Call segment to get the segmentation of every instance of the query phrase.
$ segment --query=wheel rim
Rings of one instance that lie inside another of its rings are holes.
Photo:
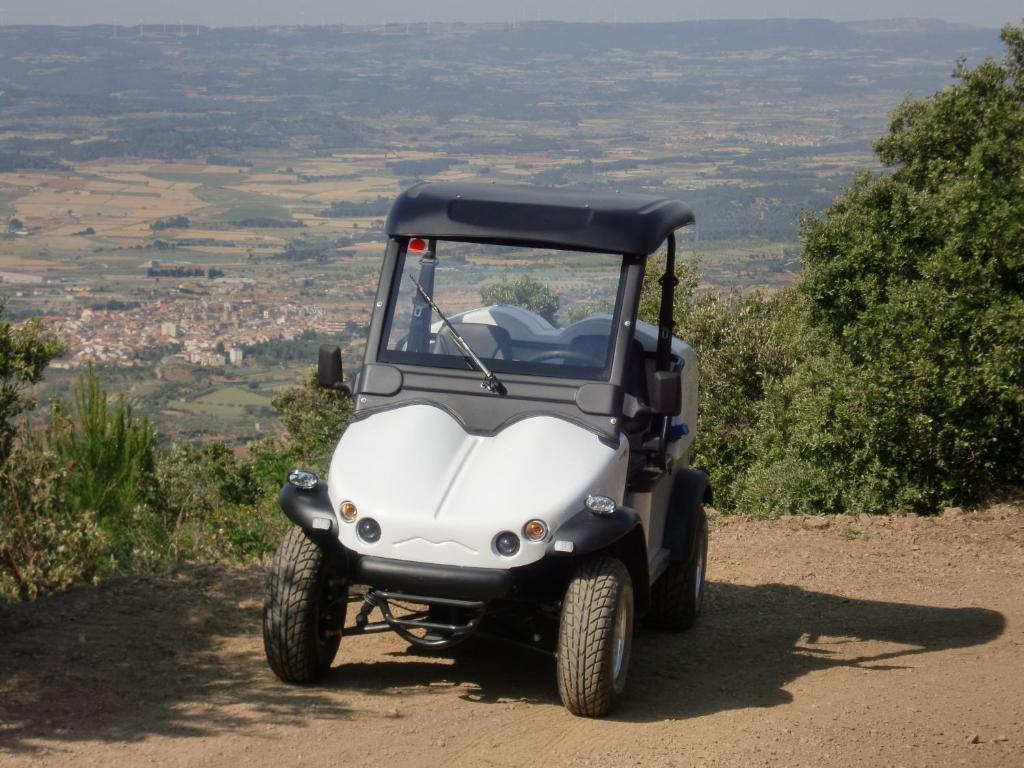
[[[698,557],[696,565],[694,595],[696,605],[700,605],[700,599],[702,594],[704,579],[704,546],[698,547]]]
[[[622,675],[625,664],[631,625],[632,604],[627,589],[623,589],[620,593],[617,607],[615,624],[613,632],[613,663],[612,667],[613,679],[618,681]]]

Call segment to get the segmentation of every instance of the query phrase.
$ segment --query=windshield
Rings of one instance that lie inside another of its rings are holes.
[[[492,372],[599,380],[608,378],[613,338],[613,320],[619,303],[623,258],[615,255],[418,239],[414,237],[402,250],[385,326],[386,341],[379,356],[380,361],[470,370],[476,367],[459,342],[463,341]],[[445,325],[427,297],[447,316],[451,327]]]

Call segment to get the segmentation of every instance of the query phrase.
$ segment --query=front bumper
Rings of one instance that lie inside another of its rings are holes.
[[[459,600],[489,601],[507,597],[512,590],[514,579],[512,571],[508,570],[439,565],[368,556],[348,552],[348,568],[350,581],[359,584],[364,584],[387,591]]]

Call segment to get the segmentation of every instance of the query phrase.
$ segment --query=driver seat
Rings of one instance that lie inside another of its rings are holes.
[[[505,360],[511,358],[511,337],[509,332],[503,327],[482,323],[465,323],[453,322],[452,324],[456,331],[480,358]],[[455,342],[450,331],[446,326],[437,335],[434,349],[434,353],[459,356],[463,354]]]

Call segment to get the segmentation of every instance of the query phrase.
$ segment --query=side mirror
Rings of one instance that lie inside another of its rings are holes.
[[[322,345],[319,350],[318,365],[318,385],[323,388],[341,392],[347,395],[351,395],[351,389],[344,381],[342,360],[340,348],[336,346]]]
[[[654,371],[650,389],[650,402],[651,410],[656,414],[662,416],[670,416],[680,413],[682,406],[682,373],[678,371]]]

